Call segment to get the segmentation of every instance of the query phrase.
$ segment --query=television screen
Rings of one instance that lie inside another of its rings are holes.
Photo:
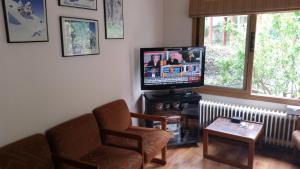
[[[198,87],[203,86],[204,82],[204,71],[205,51],[205,47],[177,47],[175,48],[141,48],[141,84],[142,90],[154,90],[179,88],[190,87]]]

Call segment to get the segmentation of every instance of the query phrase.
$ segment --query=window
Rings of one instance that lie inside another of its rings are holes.
[[[265,14],[257,15],[256,39],[254,57],[254,64],[252,86],[252,93],[270,96],[275,96],[289,98],[300,98],[300,26],[300,12],[291,12],[287,13]]]
[[[237,88],[242,89],[244,86],[245,55],[246,42],[247,28],[247,20],[248,16],[226,16],[222,17],[205,17],[205,29],[204,44],[206,47],[206,64],[205,81],[206,85],[220,86],[224,87],[233,88]]]
[[[227,96],[275,102],[294,105],[300,105],[300,12],[283,12],[281,13],[271,13],[265,14],[232,16],[214,17],[209,17],[194,19],[194,25],[199,25],[199,28],[195,27],[198,32],[194,34],[196,38],[195,42],[206,46],[206,58],[205,87],[200,89],[198,92]],[[199,35],[199,40],[196,39]]]

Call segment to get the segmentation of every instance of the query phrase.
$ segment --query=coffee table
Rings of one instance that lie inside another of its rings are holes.
[[[240,124],[234,123],[232,123],[230,119],[226,118],[218,118],[211,124],[206,128],[204,129],[203,144],[203,156],[208,159],[227,164],[244,169],[251,169],[253,168],[253,164],[255,151],[255,144],[256,142],[262,134],[264,128],[262,124],[253,122],[244,121]],[[249,145],[248,150],[248,165],[245,165],[235,161],[231,161],[226,159],[214,156],[208,154],[208,141],[209,135],[228,139],[246,143]]]

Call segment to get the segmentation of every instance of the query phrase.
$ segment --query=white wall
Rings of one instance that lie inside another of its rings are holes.
[[[192,22],[188,15],[188,0],[124,0],[125,40],[104,40],[103,3],[98,3],[98,11],[84,10],[57,6],[57,1],[47,0],[50,43],[39,43],[7,44],[6,39],[2,8],[0,8],[0,129],[0,146],[37,132],[43,132],[50,127],[81,114],[89,112],[97,106],[119,98],[126,99],[132,111],[140,110],[141,102],[139,98],[141,94],[139,80],[139,47],[168,46],[191,46],[192,28]],[[59,27],[59,16],[85,17],[99,20],[100,45],[101,55],[65,58],[61,57],[61,47]],[[237,104],[254,105],[285,110],[285,105],[275,104],[208,95],[204,95],[205,99],[221,101]]]
[[[164,46],[187,46],[191,45],[192,39],[192,19],[190,19],[188,15],[189,5],[189,0],[165,0],[164,5],[165,22],[164,27]],[[233,104],[237,104],[251,106],[257,106],[266,108],[279,110],[286,111],[286,105],[269,103],[265,102],[249,100],[233,98],[228,97],[224,97],[209,95],[203,95],[204,99]]]
[[[190,46],[192,43],[192,19],[190,19],[188,15],[189,5],[189,0],[164,0],[164,42],[166,46]]]
[[[161,46],[163,42],[163,1],[159,0],[124,0],[125,40],[104,40],[103,2],[98,3],[98,11],[94,11],[64,7],[59,7],[56,0],[47,0],[49,33],[50,43],[36,43],[10,44],[6,43],[5,29],[2,8],[0,8],[0,126],[0,146],[37,132],[43,132],[48,128],[59,123],[84,113],[91,112],[93,108],[100,105],[119,98],[123,98],[127,100],[131,110],[138,110],[137,102],[140,96],[139,77],[138,71],[139,67],[139,48],[150,46]],[[59,16],[81,17],[95,19],[99,20],[100,45],[101,51],[100,55],[67,58],[63,58],[61,54],[61,44],[59,26]]]

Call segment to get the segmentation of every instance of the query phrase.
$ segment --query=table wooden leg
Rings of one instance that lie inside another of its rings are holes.
[[[248,158],[248,167],[251,169],[253,169],[254,156],[255,152],[255,142],[251,142],[249,143]]]
[[[265,136],[265,132],[264,128],[263,128],[258,140],[258,147],[261,151],[263,149]]]
[[[208,133],[205,129],[203,135],[203,155],[205,158],[208,154]]]
[[[293,150],[292,160],[295,162],[296,162],[296,155],[297,151],[295,147]]]

